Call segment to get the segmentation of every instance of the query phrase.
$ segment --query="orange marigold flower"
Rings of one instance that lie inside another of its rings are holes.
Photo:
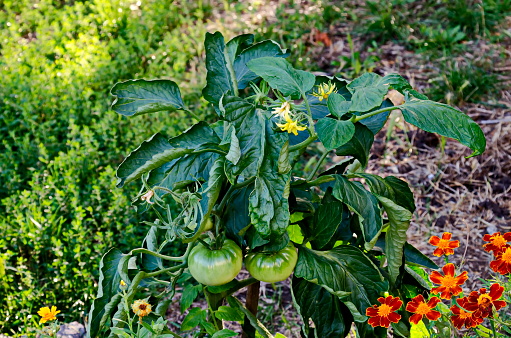
[[[492,235],[487,234],[483,236],[483,241],[490,242],[483,245],[484,251],[491,252],[495,255],[499,253],[505,251],[506,247],[510,247],[506,243],[511,241],[511,232],[508,232],[503,235],[499,232],[497,232]]]
[[[504,291],[504,287],[499,285],[497,282],[491,285],[489,293],[486,293],[486,288],[482,288],[478,291],[472,291],[467,298],[468,298],[468,302],[462,307],[469,311],[473,311],[473,316],[475,317],[482,318],[493,317],[493,307],[497,311],[507,305],[505,301],[498,300],[502,295]]]
[[[441,300],[437,297],[433,297],[426,303],[423,296],[419,294],[410,301],[406,306],[406,310],[414,314],[408,319],[412,323],[417,324],[426,316],[429,320],[434,321],[438,320],[441,316],[441,312],[433,310],[436,306]]]
[[[135,314],[140,317],[143,317],[148,315],[152,310],[152,309],[151,305],[144,300],[136,300],[132,305],[132,309]]]
[[[370,317],[367,323],[373,327],[379,326],[388,328],[392,322],[394,323],[398,323],[402,316],[396,313],[396,312],[403,304],[399,297],[394,297],[390,295],[387,298],[379,297],[377,301],[381,303],[381,305],[374,305],[366,309],[366,315]]]
[[[37,312],[39,316],[41,316],[40,322],[38,323],[46,323],[47,321],[51,321],[56,320],[56,315],[62,311],[58,310],[57,310],[56,306],[52,306],[51,309],[48,307],[43,307]]]
[[[468,302],[468,298],[466,297],[455,299],[459,306],[453,305],[450,309],[454,315],[451,316],[451,320],[454,326],[459,330],[465,325],[466,329],[475,327],[479,324],[484,320],[481,318],[474,317],[472,312],[467,311],[463,309]]]
[[[468,278],[468,273],[465,271],[459,275],[455,277],[455,271],[454,264],[448,262],[442,269],[444,276],[442,276],[439,272],[435,271],[430,274],[430,280],[436,284],[440,284],[439,287],[432,288],[431,292],[435,294],[440,293],[440,297],[443,299],[450,299],[454,296],[459,295],[462,291],[461,285],[463,285]]]
[[[507,246],[504,251],[500,252],[495,255],[495,260],[493,260],[490,264],[491,269],[494,271],[499,273],[503,275],[510,274],[511,272],[511,246]]]
[[[454,253],[454,249],[459,247],[459,241],[450,241],[452,234],[447,232],[444,232],[441,239],[437,236],[432,236],[429,241],[430,244],[437,247],[432,254],[439,257],[443,255],[451,255]]]

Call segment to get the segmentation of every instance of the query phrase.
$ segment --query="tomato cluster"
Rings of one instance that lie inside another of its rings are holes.
[[[240,271],[242,267],[243,257],[242,251],[238,245],[230,239],[226,239],[220,249],[211,249],[200,243],[193,248],[188,258],[188,265],[191,275],[200,283],[211,286],[223,285],[233,280]],[[249,253],[245,258],[245,265],[250,274],[255,278],[261,281],[272,283],[282,281],[289,277],[293,271],[297,261],[297,252],[295,247],[291,243],[283,249],[277,252],[269,252]]]

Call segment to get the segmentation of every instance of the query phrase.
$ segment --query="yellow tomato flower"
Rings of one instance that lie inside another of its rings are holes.
[[[140,317],[143,317],[148,315],[152,310],[152,309],[151,305],[144,300],[136,300],[132,305],[132,309],[135,314]]]
[[[281,124],[277,123],[277,126],[281,128],[282,131],[286,131],[289,133],[293,133],[294,135],[298,135],[298,131],[302,131],[306,129],[306,127],[300,126],[298,126],[298,121],[293,121],[289,116],[289,114],[285,114],[283,119],[287,120],[285,124]]]
[[[285,118],[286,114],[289,114],[290,112],[291,107],[289,102],[285,101],[286,102],[283,102],[281,106],[273,109],[273,114],[277,115],[280,117]]]
[[[327,99],[329,95],[335,92],[336,88],[335,84],[325,83],[321,83],[323,84],[318,85],[318,92],[313,92],[312,95],[316,97],[318,97],[319,101],[322,101],[323,99]]]
[[[56,315],[62,311],[58,310],[57,310],[56,306],[52,306],[51,309],[48,307],[43,307],[37,312],[40,317],[41,315],[40,323],[46,323],[47,321],[51,321],[56,320]]]

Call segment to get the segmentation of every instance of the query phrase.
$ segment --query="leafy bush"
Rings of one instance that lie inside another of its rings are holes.
[[[141,136],[136,130],[164,131],[171,135],[186,127],[187,122],[180,113],[161,113],[156,116],[144,117],[135,122],[121,118],[108,111],[108,91],[113,79],[164,75],[184,82],[183,91],[185,101],[196,98],[203,80],[194,64],[202,54],[203,24],[211,8],[197,3],[182,5],[167,1],[144,2],[115,0],[71,1],[6,1],[0,4],[1,45],[0,72],[2,83],[0,87],[0,132],[3,149],[0,153],[0,243],[5,274],[0,285],[0,302],[7,305],[0,308],[0,330],[6,333],[25,332],[29,323],[36,325],[36,320],[30,316],[34,308],[49,304],[58,304],[69,320],[79,319],[89,305],[98,277],[99,254],[115,242],[126,248],[132,248],[138,235],[135,225],[142,220],[129,205],[129,197],[135,194],[134,187],[124,191],[117,190],[111,175],[129,147],[141,142]],[[205,110],[203,104],[194,100],[194,108],[200,116]]]

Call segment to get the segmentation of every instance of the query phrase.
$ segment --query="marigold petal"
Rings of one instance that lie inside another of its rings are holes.
[[[452,233],[446,232],[444,232],[442,236],[442,239],[446,240],[450,240],[452,237]]]
[[[372,326],[373,327],[381,326],[380,325],[380,323],[381,317],[379,316],[375,317],[371,317],[368,321],[368,324]]]
[[[491,242],[491,238],[497,234],[500,235],[500,232],[496,233],[492,234],[494,235],[486,234],[483,236],[483,241],[489,242],[490,240]]]
[[[438,271],[434,271],[430,274],[429,278],[433,283],[437,284],[441,284],[443,277]]]
[[[426,314],[426,316],[429,320],[434,321],[438,320],[441,316],[441,313],[438,311],[432,310]]]
[[[397,313],[393,312],[391,313],[386,317],[390,320],[390,321],[394,323],[398,323],[400,321],[401,317],[401,315]]]
[[[440,299],[436,297],[432,297],[428,302],[428,304],[427,302],[428,307],[433,308],[440,302],[442,301]]]
[[[376,300],[382,304],[385,304],[385,298],[384,297],[380,297]]]
[[[440,257],[444,254],[444,250],[439,248],[438,248],[434,250],[433,255],[439,257]]]
[[[500,299],[504,291],[504,287],[498,284],[499,283],[495,283],[491,285],[489,294],[492,298],[494,300]]]
[[[449,300],[451,299],[453,295],[449,290],[447,290],[443,291],[440,295],[440,298],[444,299]]]
[[[416,325],[422,320],[423,316],[424,315],[417,314],[411,315],[409,319],[410,323],[416,324]]]
[[[417,309],[419,304],[417,302],[411,301],[406,305],[406,306],[405,310],[409,312],[410,312],[414,313]]]
[[[503,235],[503,236],[506,241],[511,241],[511,232],[508,232]]]
[[[366,316],[368,316],[373,317],[378,316],[378,308],[374,307],[370,307],[366,309]]]
[[[454,250],[453,250],[449,248],[445,248],[444,251],[444,255],[449,256],[447,255],[452,255],[454,254]]]
[[[451,316],[451,321],[456,329],[460,330],[463,326],[465,322],[466,321],[460,318],[462,317],[455,315],[457,316]]]
[[[458,248],[460,246],[460,242],[457,240],[455,241],[453,241],[449,242],[449,248],[452,249]]]
[[[442,267],[442,271],[444,272],[444,275],[453,277],[455,274],[455,267],[453,263],[449,263]]]
[[[504,301],[500,300],[495,300],[497,301],[493,301],[493,305],[494,305],[497,311],[506,306],[508,304]]]
[[[389,318],[390,316],[388,317],[379,317],[381,318],[380,320],[380,324],[379,324],[380,326],[388,328],[389,327],[391,322]]]
[[[441,239],[437,236],[433,236],[429,239],[429,243],[435,246],[437,246],[439,244],[440,240]]]
[[[403,302],[398,298],[400,297],[396,297],[389,305],[391,307],[392,311],[397,311],[403,304]]]

